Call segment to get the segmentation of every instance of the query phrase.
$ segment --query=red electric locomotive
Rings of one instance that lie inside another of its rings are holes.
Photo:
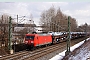
[[[49,34],[26,34],[25,37],[25,43],[29,49],[30,49],[34,47],[44,45],[53,43],[52,42],[52,36]]]

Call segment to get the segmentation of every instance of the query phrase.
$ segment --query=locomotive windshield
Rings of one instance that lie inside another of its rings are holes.
[[[34,40],[34,36],[26,36],[26,39]]]

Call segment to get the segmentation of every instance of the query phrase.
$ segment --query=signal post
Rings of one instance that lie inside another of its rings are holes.
[[[8,44],[8,48],[10,52],[10,54],[13,54],[13,51],[11,43],[12,43],[12,21],[11,23],[12,18],[10,16],[9,18],[9,37]]]
[[[67,52],[66,50],[65,55],[69,55],[70,51],[70,39],[71,35],[70,30],[70,16],[68,16],[68,35],[67,39],[68,37],[67,42]]]

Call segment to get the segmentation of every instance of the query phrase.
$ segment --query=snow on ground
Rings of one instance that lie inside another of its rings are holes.
[[[87,49],[86,48],[84,48],[84,52],[83,52],[83,48],[78,55],[70,57],[69,60],[73,59],[73,60],[79,60],[79,57],[81,56],[81,57],[84,57],[81,59],[80,60],[86,60],[87,57],[88,57],[88,54],[90,56],[90,51],[89,52],[87,52]],[[58,54],[59,54],[48,60],[60,60],[63,59],[63,57],[65,56],[65,52],[66,52],[66,50]],[[77,48],[82,45],[85,42],[85,40],[82,41],[76,44],[74,46],[70,47],[70,50],[71,52],[74,51]],[[90,40],[90,38],[88,38],[86,39],[87,41]],[[88,53],[86,55],[84,53]],[[79,56],[79,55],[81,55]],[[78,58],[76,59],[76,58]],[[84,56],[85,55],[85,56]]]
[[[90,57],[90,50],[89,52],[86,48],[82,50],[80,50],[80,53],[74,56],[72,56],[67,60],[87,60],[88,56],[90,59],[89,55]]]
[[[90,60],[90,47],[87,42],[87,45],[82,47],[82,48],[79,49],[79,52],[77,51],[78,54],[76,55],[71,55],[71,58],[70,56],[68,60],[87,60],[88,57]],[[89,40],[90,38],[86,39]],[[90,44],[90,43],[89,42],[89,44]]]

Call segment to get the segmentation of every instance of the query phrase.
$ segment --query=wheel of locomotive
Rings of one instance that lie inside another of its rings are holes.
[[[36,49],[33,47],[30,49],[32,51]]]
[[[34,50],[34,46],[32,45],[27,45],[27,50],[32,50],[30,51]]]
[[[29,47],[32,49],[30,49],[32,52],[35,48],[33,44]]]

